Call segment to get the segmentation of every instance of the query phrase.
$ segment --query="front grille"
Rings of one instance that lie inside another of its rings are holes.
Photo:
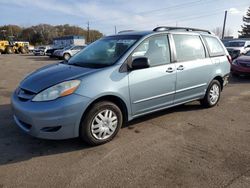
[[[36,93],[33,92],[22,88],[18,88],[17,91],[17,95],[20,100],[25,101],[32,99],[35,95]]]
[[[19,121],[20,123],[25,129],[30,130],[32,127],[32,125],[26,123],[20,120]]]

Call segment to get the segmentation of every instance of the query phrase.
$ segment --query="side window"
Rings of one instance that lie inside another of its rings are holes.
[[[77,48],[77,46],[76,46],[72,48],[70,49],[72,50],[76,50]]]
[[[225,52],[223,47],[216,37],[207,36],[203,36],[204,39],[208,47],[209,55],[212,56],[218,56],[225,55]]]
[[[140,57],[146,57],[149,59],[150,65],[151,66],[156,66],[170,63],[170,53],[168,37],[165,35],[160,35],[158,36],[154,36],[147,39],[142,42],[136,49],[133,53],[132,55],[132,59],[134,59]]]
[[[196,60],[205,58],[205,50],[203,45],[199,36],[195,35],[177,34],[173,34],[173,38],[175,43],[177,60],[178,62]]]

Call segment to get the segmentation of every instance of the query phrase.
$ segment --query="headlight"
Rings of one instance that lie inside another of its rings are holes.
[[[77,89],[80,84],[81,81],[79,80],[72,80],[70,81],[66,81],[53,86],[37,94],[32,100],[33,101],[47,101],[54,100],[60,97],[66,96],[71,94]]]
[[[232,64],[234,65],[238,65],[238,64],[237,60],[233,60]]]

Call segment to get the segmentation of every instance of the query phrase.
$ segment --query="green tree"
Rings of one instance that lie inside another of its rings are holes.
[[[24,28],[23,28],[16,25],[10,25],[0,26],[0,40],[10,40],[29,41],[31,44],[36,45],[43,45],[52,44],[53,38],[70,35],[79,35],[83,36],[87,39],[88,34],[87,30],[78,26],[72,26],[68,24],[62,25],[58,25],[54,26],[47,24],[41,24]],[[102,33],[96,30],[90,30],[89,33],[89,41],[85,41],[88,43],[92,42],[102,37],[103,35]]]
[[[245,16],[243,16],[243,25],[241,26],[242,28],[242,30],[238,32],[240,33],[239,38],[250,38],[250,7],[249,7]]]

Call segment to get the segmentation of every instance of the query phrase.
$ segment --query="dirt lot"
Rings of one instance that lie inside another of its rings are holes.
[[[0,55],[0,62],[1,67],[0,72],[0,188],[5,187],[193,187],[250,187],[250,78],[235,78],[230,80],[230,84],[225,88],[218,106],[210,109],[202,109],[197,101],[135,120],[124,127],[113,141],[104,145],[96,147],[88,147],[78,139],[59,141],[40,140],[26,135],[17,128],[12,118],[10,103],[10,95],[21,79],[30,72],[46,64],[56,62],[46,57],[36,57],[29,55]]]

